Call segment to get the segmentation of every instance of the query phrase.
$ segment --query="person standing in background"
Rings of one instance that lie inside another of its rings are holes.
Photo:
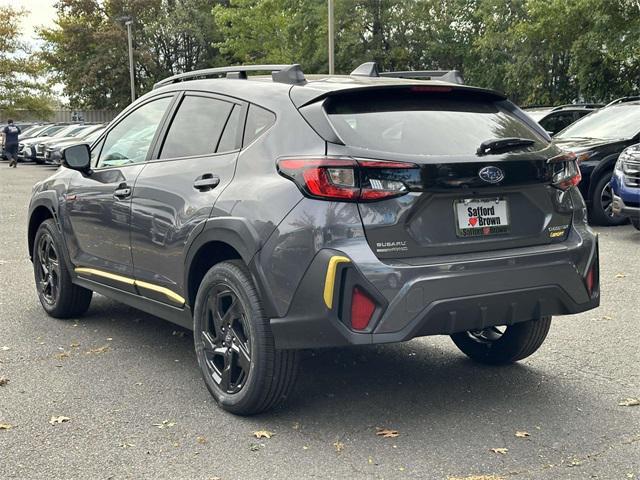
[[[9,119],[6,127],[2,131],[4,139],[4,146],[5,152],[10,161],[9,166],[16,168],[17,166],[18,137],[21,132],[20,128],[14,125],[13,119]]]

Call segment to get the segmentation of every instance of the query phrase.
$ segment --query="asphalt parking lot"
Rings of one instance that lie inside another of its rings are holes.
[[[38,479],[79,478],[106,479],[144,478],[201,479],[327,478],[512,479],[640,479],[640,406],[619,406],[628,398],[640,398],[640,233],[628,226],[600,230],[602,305],[597,310],[557,319],[544,346],[533,356],[517,365],[497,368],[475,365],[460,353],[447,337],[433,337],[387,346],[305,352],[296,391],[285,409],[251,418],[237,418],[218,409],[200,379],[190,332],[102,297],[95,297],[88,315],[74,321],[52,320],[45,315],[36,297],[25,238],[27,205],[32,184],[54,172],[51,168],[20,164],[15,170],[0,161],[0,375],[9,381],[0,388],[0,478]],[[377,427],[398,431],[398,437],[376,436]],[[255,431],[274,432],[270,439],[253,437]],[[52,416],[63,422],[51,425]]]

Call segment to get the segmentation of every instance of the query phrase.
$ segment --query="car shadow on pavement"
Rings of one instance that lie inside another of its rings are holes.
[[[516,412],[519,417],[544,415],[544,409],[554,403],[558,409],[573,409],[569,399],[582,397],[584,403],[583,387],[569,377],[551,372],[543,352],[519,364],[499,367],[479,365],[466,358],[446,337],[428,337],[399,344],[324,349],[301,352],[301,361],[296,387],[288,402],[281,409],[254,417],[276,423],[289,422],[293,419],[322,418],[322,423],[333,424],[338,428],[359,427],[390,423],[422,422],[437,415],[437,422],[457,421],[473,412],[489,415]],[[105,327],[111,336],[118,337],[121,347],[139,349],[141,355],[155,356],[144,362],[158,361],[158,368],[166,368],[178,357],[180,362],[171,367],[178,378],[186,374],[192,379],[200,375],[195,357],[191,332],[158,318],[98,296],[87,315],[81,321],[92,328]],[[163,375],[172,375],[171,370],[165,370]]]

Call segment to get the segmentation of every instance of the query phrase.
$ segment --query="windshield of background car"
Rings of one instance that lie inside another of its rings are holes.
[[[618,105],[598,110],[584,117],[557,134],[555,138],[584,138],[607,139],[628,139],[634,137],[640,130],[640,105],[636,104],[629,104],[627,105]]]
[[[546,109],[542,110],[525,110],[525,113],[528,115],[537,122],[547,115],[551,112],[551,109]]]
[[[102,127],[94,131],[87,135],[81,135],[80,138],[82,138],[85,143],[91,144],[96,141],[99,137],[104,131],[106,127]]]
[[[482,142],[491,139],[514,137],[535,140],[538,148],[546,142],[522,121],[491,98],[465,92],[425,92],[416,88],[382,92],[378,91],[350,93],[329,98],[325,104],[325,109],[334,128],[346,145],[384,152],[420,155],[474,155]]]
[[[38,132],[38,136],[51,136],[56,133],[60,131],[66,127],[65,125],[52,125],[43,129],[42,131]]]

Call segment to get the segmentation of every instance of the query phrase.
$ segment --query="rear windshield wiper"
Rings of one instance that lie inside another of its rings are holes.
[[[535,143],[534,140],[515,137],[509,137],[511,138],[491,139],[483,141],[476,151],[477,155],[493,154],[502,151],[506,151],[515,149],[519,147],[529,146]]]

